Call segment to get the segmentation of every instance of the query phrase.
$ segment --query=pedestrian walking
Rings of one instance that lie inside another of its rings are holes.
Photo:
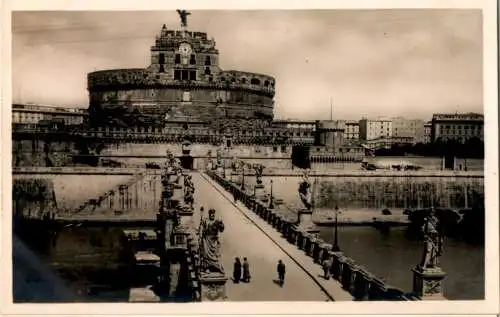
[[[233,272],[233,282],[238,284],[241,278],[242,271],[242,267],[240,259],[237,257],[236,256],[235,260]]]
[[[285,275],[286,271],[285,264],[281,261],[283,260],[279,260],[277,267],[277,270],[279,279],[279,283],[282,288],[284,284]]]
[[[242,281],[249,284],[251,277],[248,260],[246,259],[248,258],[244,257],[243,264],[243,276]]]
[[[324,278],[327,280],[331,279],[330,278],[330,271],[332,264],[332,263],[331,259],[325,259],[322,264],[324,274]]]

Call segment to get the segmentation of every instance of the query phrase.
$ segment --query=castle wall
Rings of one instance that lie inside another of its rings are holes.
[[[55,167],[62,166],[67,166],[72,164],[72,159],[71,154],[76,152],[76,143],[72,141],[53,141],[39,140],[33,139],[35,140],[12,140],[12,167],[21,166],[49,166],[51,165]]]
[[[95,120],[96,115],[99,120],[115,119],[117,122],[122,120],[129,125],[138,125],[142,122],[152,123],[156,125],[162,125],[166,118],[173,120],[180,118],[184,120],[187,116],[190,120],[208,121],[221,117],[253,118],[262,115],[273,117],[273,98],[256,93],[238,90],[208,89],[189,89],[159,88],[151,88],[149,89],[140,89],[105,91],[98,91],[90,93],[91,120]],[[219,100],[225,100],[223,107],[218,105]]]

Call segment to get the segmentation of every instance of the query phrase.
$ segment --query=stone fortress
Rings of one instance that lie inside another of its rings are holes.
[[[232,70],[224,71],[219,66],[220,57],[214,39],[209,39],[207,33],[188,31],[185,25],[179,30],[170,30],[164,24],[151,49],[151,65],[144,69],[123,69],[96,71],[88,74],[88,88],[90,96],[89,115],[90,122],[95,126],[143,126],[164,127],[169,121],[205,124],[212,124],[219,119],[272,120],[275,90],[275,79],[268,75]]]

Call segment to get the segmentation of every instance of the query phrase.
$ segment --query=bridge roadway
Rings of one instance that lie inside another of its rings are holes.
[[[212,208],[216,209],[218,217],[222,218],[225,224],[225,230],[222,234],[222,262],[229,278],[232,277],[234,257],[248,257],[252,278],[249,284],[244,283],[234,284],[230,279],[227,284],[227,295],[229,301],[304,301],[353,300],[351,295],[342,289],[339,282],[332,280],[325,280],[321,277],[322,271],[320,266],[316,264],[300,250],[283,239],[279,233],[262,220],[252,213],[241,203],[234,204],[231,195],[224,191],[223,188],[204,175],[197,173],[192,173],[196,189],[195,196],[196,205],[195,224],[199,224],[200,218],[199,208],[203,206],[205,210],[204,217],[208,217],[208,209]],[[277,278],[276,266],[280,259],[285,263],[287,272],[283,289],[274,282]]]

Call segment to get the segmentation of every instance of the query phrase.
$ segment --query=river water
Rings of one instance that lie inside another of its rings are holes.
[[[366,227],[339,227],[338,241],[341,251],[374,274],[382,278],[389,284],[405,291],[410,291],[412,287],[412,268],[420,262],[423,249],[422,241],[412,241],[405,237],[405,228],[391,228],[389,232],[382,232],[374,228]],[[463,242],[447,238],[444,243],[444,253],[440,260],[441,267],[448,274],[444,282],[444,296],[451,300],[475,300],[484,299],[485,275],[484,246],[469,245]],[[334,235],[334,229],[330,227],[322,227],[320,237],[329,243],[333,243]]]
[[[412,269],[420,261],[423,249],[423,242],[408,239],[405,235],[405,228],[400,227],[392,228],[387,232],[381,231],[371,227],[339,227],[339,245],[344,254],[353,259],[362,266],[391,285],[406,291],[412,291]],[[83,290],[82,286],[93,280],[98,284],[108,284],[101,278],[95,279],[89,275],[89,269],[94,272],[105,271],[108,276],[116,269],[111,268],[119,264],[120,238],[121,229],[117,228],[110,230],[103,228],[79,228],[72,230],[65,230],[59,234],[57,241],[52,247],[46,259],[52,267],[61,273],[78,293]],[[446,271],[447,275],[444,286],[444,296],[451,300],[478,300],[484,298],[484,247],[467,244],[463,242],[451,239],[446,239],[444,245],[444,253],[440,260],[442,268]],[[333,227],[321,227],[320,238],[329,243],[333,243],[334,231]],[[127,300],[126,296],[120,296],[112,300]],[[106,295],[102,292],[98,297]],[[116,276],[120,280],[125,278]],[[115,298],[117,293],[113,293]]]

